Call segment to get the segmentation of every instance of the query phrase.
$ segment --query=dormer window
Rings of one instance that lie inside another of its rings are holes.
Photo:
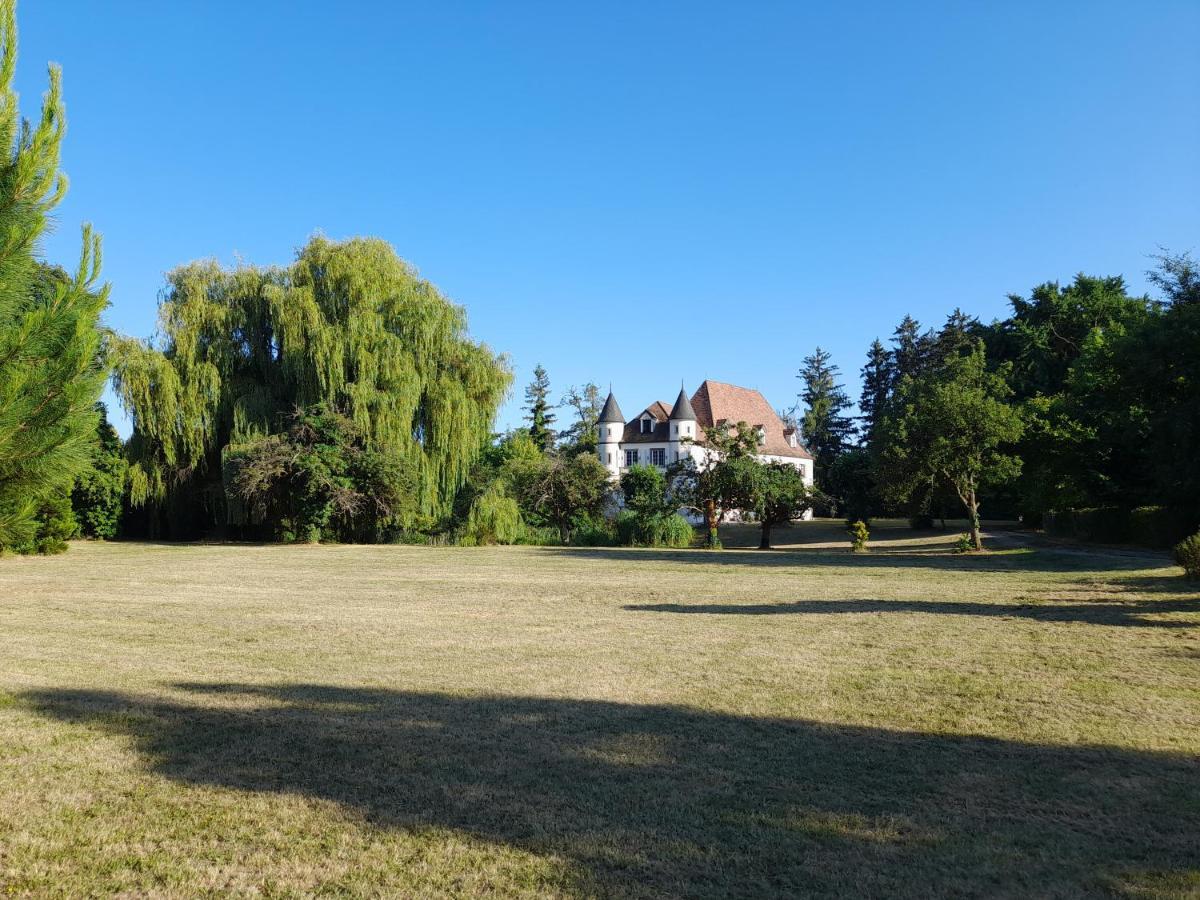
[[[653,432],[654,422],[649,416],[641,418],[641,434],[650,434]]]

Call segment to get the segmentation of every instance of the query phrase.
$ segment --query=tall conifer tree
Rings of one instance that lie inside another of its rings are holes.
[[[817,473],[823,476],[828,473],[834,461],[851,443],[854,427],[852,418],[845,414],[851,403],[839,380],[838,366],[830,364],[831,355],[818,347],[813,354],[803,359],[803,367],[798,376],[805,384],[799,397],[805,408],[801,424],[806,444],[814,456]]]
[[[861,371],[863,387],[859,403],[862,437],[868,447],[873,442],[878,425],[889,397],[893,380],[893,361],[891,353],[875,338],[868,351],[867,361]]]
[[[36,126],[21,119],[13,84],[18,51],[14,0],[0,0],[0,237],[0,548],[25,546],[36,535],[39,505],[68,491],[76,475],[87,465],[97,423],[95,407],[104,382],[98,321],[107,299],[107,288],[95,289],[100,267],[100,240],[85,225],[80,263],[73,275],[40,263],[35,256],[51,212],[63,198],[68,180],[58,169],[65,123],[60,70],[54,65],[49,68],[49,85]]]
[[[556,418],[550,402],[550,382],[545,368],[539,364],[535,367],[533,380],[525,389],[526,407],[530,437],[538,448],[545,452],[554,446],[555,433],[552,426]]]

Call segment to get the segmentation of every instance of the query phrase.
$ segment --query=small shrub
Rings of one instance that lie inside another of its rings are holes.
[[[957,537],[954,547],[955,552],[961,553],[974,552],[975,546],[970,533],[964,532]]]
[[[655,537],[658,542],[656,546],[679,548],[689,547],[693,541],[695,532],[691,524],[678,513],[663,517],[659,520]]]
[[[36,529],[26,542],[12,547],[17,553],[25,554],[36,553],[47,555],[60,554],[68,549],[67,541],[76,536],[78,532],[78,526],[72,510],[69,494],[61,493],[44,498],[38,505],[36,515]]]
[[[512,544],[520,538],[522,527],[522,518],[516,501],[509,497],[499,485],[492,485],[475,499],[470,509],[461,543],[469,545]]]
[[[865,552],[869,539],[869,531],[867,525],[861,520],[857,520],[849,525],[847,529],[850,536],[852,552]]]
[[[640,515],[630,510],[622,510],[617,516],[614,523],[618,542],[626,546],[681,548],[690,546],[694,538],[694,529],[684,518],[676,513],[665,515]]]
[[[1187,577],[1194,579],[1200,579],[1200,531],[1178,543],[1174,548],[1173,554],[1176,563],[1184,569]]]
[[[521,528],[514,542],[516,545],[535,546],[555,546],[561,543],[559,532],[555,527],[534,527],[526,525]]]
[[[572,535],[572,544],[576,546],[594,547],[613,546],[617,541],[617,535],[613,523],[601,517],[594,519],[589,517],[581,520],[577,525]]]

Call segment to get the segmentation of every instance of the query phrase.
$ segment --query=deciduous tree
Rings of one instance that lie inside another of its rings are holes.
[[[903,376],[881,425],[880,482],[895,501],[902,502],[937,480],[953,487],[969,519],[972,545],[981,550],[979,489],[984,485],[1002,483],[1012,479],[1020,471],[1020,460],[1004,450],[1020,438],[1023,428],[1019,413],[1007,402],[1012,392],[1005,380],[1008,371],[988,371],[983,342],[978,340],[970,352],[947,359],[943,365],[915,377]]]
[[[561,405],[574,410],[574,418],[569,427],[560,433],[559,438],[563,447],[569,451],[596,453],[598,442],[597,430],[599,418],[603,404],[599,387],[595,384],[590,382],[580,387],[572,386],[567,390]]]
[[[247,266],[225,271],[214,262],[193,263],[172,271],[159,312],[159,337],[153,344],[125,338],[115,342],[115,383],[133,422],[130,477],[132,501],[166,511],[175,537],[229,520],[222,476],[223,450],[275,432],[283,416],[320,404],[352,421],[366,448],[413,475],[416,509],[429,521],[447,515],[458,491],[489,438],[495,412],[512,379],[505,359],[467,337],[465,314],[378,239],[355,239],[337,243],[318,236],[306,243],[290,266],[265,269]]]
[[[546,454],[534,460],[520,459],[510,464],[508,475],[517,499],[523,509],[528,509],[540,516],[556,528],[563,543],[569,543],[575,526],[581,518],[599,515],[610,492],[608,471],[595,456],[586,453],[568,454]]]
[[[750,458],[751,467],[747,467],[749,476],[743,489],[747,510],[753,513],[760,526],[760,549],[771,549],[772,528],[785,525],[812,509],[815,493],[806,485],[803,477],[794,466],[778,462],[761,463]]]
[[[699,460],[689,457],[667,469],[678,506],[691,508],[704,516],[705,547],[716,549],[720,547],[719,526],[728,511],[742,508],[746,501],[745,485],[746,479],[742,461],[753,457],[761,446],[758,431],[741,420],[735,426],[722,421],[705,429],[705,440]]]

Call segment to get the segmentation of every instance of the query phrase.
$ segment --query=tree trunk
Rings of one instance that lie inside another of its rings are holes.
[[[704,513],[706,532],[706,546],[710,549],[716,548],[718,544],[718,532],[716,508],[714,500],[709,499],[704,502]]]
[[[983,548],[980,530],[980,521],[978,509],[978,503],[975,491],[973,489],[968,492],[967,501],[968,512],[970,520],[970,533],[973,546],[976,551],[981,551]]]
[[[771,549],[770,541],[772,526],[770,522],[764,519],[761,524],[761,535],[759,549],[766,550]]]

